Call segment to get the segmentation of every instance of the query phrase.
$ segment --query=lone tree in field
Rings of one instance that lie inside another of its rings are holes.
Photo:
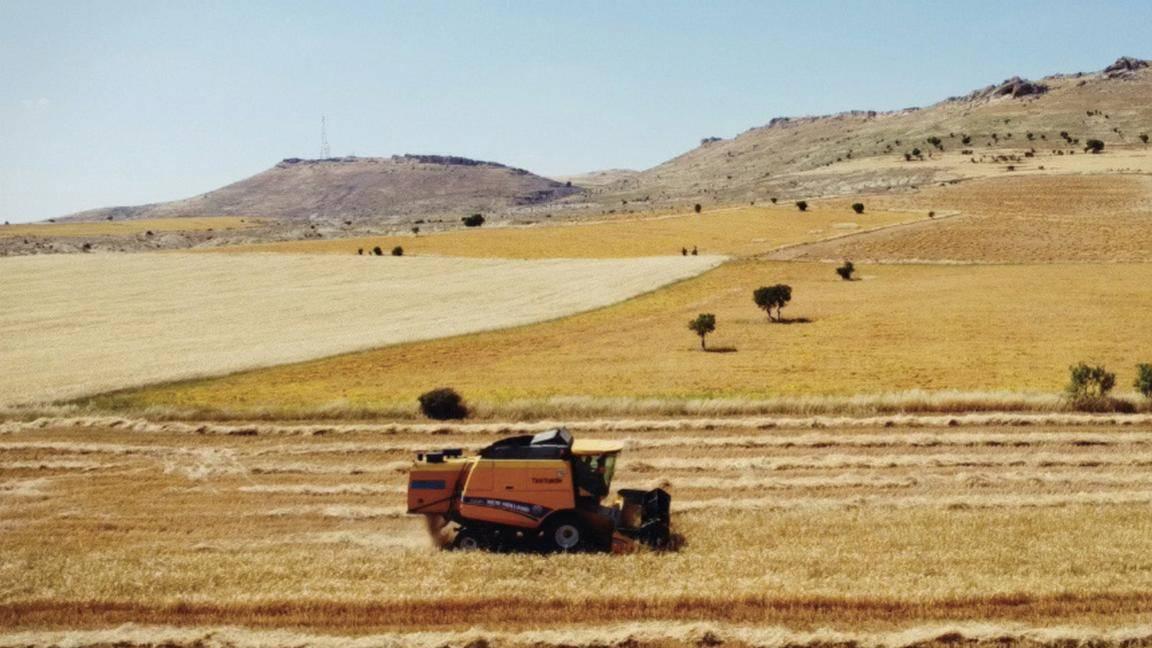
[[[857,202],[851,205],[853,211],[857,214],[862,214],[865,207],[863,203]]]
[[[1115,374],[1106,370],[1103,366],[1091,366],[1082,362],[1070,368],[1070,381],[1066,389],[1066,393],[1074,405],[1078,407],[1089,406],[1104,400],[1115,385]]]
[[[705,337],[710,333],[714,332],[716,327],[716,319],[714,314],[710,313],[702,313],[688,323],[688,328],[694,332],[700,337],[701,349],[706,351]]]
[[[404,251],[402,246],[395,246],[391,251],[391,255],[399,257],[404,255]]]
[[[853,279],[854,265],[851,261],[845,259],[844,265],[836,268],[836,272],[844,281],[850,281]]]
[[[780,310],[791,300],[792,290],[790,286],[782,284],[778,284],[773,286],[761,287],[755,290],[753,296],[757,306],[766,311],[770,321],[782,321]],[[773,308],[776,308],[776,316],[773,317]]]
[[[478,213],[462,218],[462,221],[466,227],[478,227],[484,224],[485,218],[480,214]]]
[[[699,202],[694,205],[694,210],[696,214],[700,214],[702,210],[702,206]]]
[[[1085,152],[1089,152],[1093,154],[1097,154],[1103,151],[1105,146],[1103,141],[1096,139],[1090,139],[1086,141]]]
[[[1152,399],[1152,364],[1143,363],[1137,365],[1137,375],[1134,386],[1137,391],[1147,398]]]
[[[421,411],[426,417],[437,420],[463,419],[469,417],[469,411],[461,396],[454,390],[450,388],[438,388],[420,395],[418,399]]]
[[[795,201],[795,206],[802,212],[806,211],[808,207],[808,203],[805,200]]]

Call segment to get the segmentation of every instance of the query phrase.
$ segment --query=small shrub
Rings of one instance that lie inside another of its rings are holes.
[[[1147,398],[1152,399],[1152,364],[1143,363],[1137,365],[1137,375],[1134,386],[1137,391]]]
[[[1093,154],[1097,154],[1103,151],[1105,145],[1103,141],[1096,139],[1088,139],[1086,143],[1084,150]]]
[[[851,281],[855,269],[854,264],[850,261],[846,260],[842,266],[836,268],[836,272],[844,281]]]
[[[795,202],[795,206],[802,212],[806,211],[808,207],[808,203],[804,200],[800,200]]]
[[[397,257],[405,255],[402,246],[395,246],[391,251],[391,255]]]
[[[1066,394],[1077,409],[1097,409],[1096,405],[1107,400],[1108,395],[1115,385],[1115,374],[1107,371],[1103,366],[1091,366],[1082,362],[1070,368],[1070,381],[1066,389]]]
[[[865,208],[864,204],[859,202],[851,204],[851,207],[856,214],[862,214]]]
[[[421,231],[419,226],[412,226],[411,231],[414,236],[418,236],[420,232]]]
[[[381,247],[379,246],[374,246],[372,250],[372,251],[375,256],[381,256],[383,255],[383,251]]]
[[[466,227],[478,227],[484,224],[485,218],[481,214],[477,213],[463,218],[461,220]]]
[[[1145,144],[1148,144],[1149,138],[1148,134],[1144,133],[1139,135],[1139,139]]]
[[[780,310],[791,300],[792,290],[790,286],[782,284],[772,285],[774,286],[761,287],[755,290],[753,296],[756,305],[767,312],[770,321],[781,321],[781,317]],[[772,309],[776,308],[776,317],[773,317]]]
[[[359,255],[363,255],[364,253],[364,249],[362,248],[358,248],[357,253]]]
[[[701,349],[706,351],[705,336],[714,331],[716,327],[716,319],[714,314],[710,313],[702,313],[688,323],[688,328],[694,332],[700,337]]]
[[[438,388],[420,395],[418,399],[421,411],[426,417],[436,420],[442,420],[463,419],[469,417],[469,411],[461,396],[454,390],[450,388]]]
[[[770,197],[770,201],[772,204],[776,204],[778,200],[777,197]]]
[[[699,202],[694,205],[694,210],[696,214],[700,214],[702,210],[702,206]]]

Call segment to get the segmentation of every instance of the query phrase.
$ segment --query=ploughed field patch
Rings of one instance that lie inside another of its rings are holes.
[[[1028,628],[1056,624],[1095,632],[1146,623],[1152,599],[1152,437],[1146,429],[1126,427],[732,429],[579,433],[581,438],[624,438],[627,444],[613,488],[662,486],[672,493],[673,528],[686,538],[677,552],[618,555],[535,555],[449,552],[434,548],[418,518],[404,514],[405,472],[417,448],[460,447],[470,450],[504,436],[493,432],[345,426],[252,425],[241,436],[172,425],[169,431],[47,425],[7,425],[0,436],[0,504],[5,512],[0,554],[8,585],[0,596],[0,626],[27,645],[51,644],[55,632],[72,631],[75,645],[88,645],[128,622],[137,635],[119,637],[130,644],[180,629],[189,634],[227,627],[253,632],[290,631],[306,636],[387,635],[399,645],[422,645],[414,632],[478,632],[490,640],[540,629],[539,612],[546,611],[555,637],[535,637],[542,645],[600,643],[629,626],[642,646],[697,643],[703,626],[733,642],[774,632],[892,633],[937,628],[998,628],[1010,638]],[[680,632],[655,638],[655,626]]]

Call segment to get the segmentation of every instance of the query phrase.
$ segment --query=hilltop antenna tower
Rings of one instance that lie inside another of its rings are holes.
[[[327,137],[326,126],[326,116],[322,115],[321,122],[320,159],[326,159],[330,157],[330,149]]]

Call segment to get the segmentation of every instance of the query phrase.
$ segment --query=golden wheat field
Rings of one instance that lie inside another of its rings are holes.
[[[497,227],[414,235],[295,241],[205,249],[212,252],[287,252],[303,254],[356,254],[359,249],[368,254],[375,245],[387,252],[395,246],[402,246],[406,254],[528,259],[539,258],[609,258],[675,255],[695,247],[699,253],[744,256],[762,253],[793,244],[836,237],[900,223],[924,220],[927,212],[865,210],[865,214],[855,214],[847,204],[833,208],[813,207],[802,213],[793,204],[771,206],[749,206],[708,209],[699,214],[686,213],[644,218],[636,217],[605,221],[526,227]]]
[[[7,258],[0,261],[5,288],[0,294],[0,372],[0,404],[63,398],[163,380],[208,375],[335,354],[416,339],[424,339],[541,321],[609,304],[698,273],[719,263],[721,257],[672,257],[620,260],[547,260],[525,261],[433,258],[387,258],[275,255],[108,254]]]
[[[1152,298],[1152,266],[1140,264],[1078,265],[860,265],[860,281],[842,282],[828,264],[745,260],[728,263],[700,276],[611,307],[542,324],[449,339],[420,342],[201,381],[184,382],[95,398],[96,407],[137,410],[158,407],[190,410],[205,416],[309,416],[326,410],[414,415],[416,395],[439,385],[452,385],[481,408],[500,416],[516,416],[516,402],[575,396],[635,402],[656,401],[671,409],[685,400],[833,396],[846,398],[912,390],[1059,394],[1067,380],[1068,366],[1082,360],[1103,363],[1117,372],[1120,391],[1131,386],[1136,363],[1151,361],[1152,331],[1146,324],[1146,306]],[[780,282],[793,286],[793,301],[783,312],[792,324],[771,324],[752,302],[753,288]],[[718,330],[707,339],[713,352],[704,352],[685,324],[700,311],[716,313]]]
[[[917,260],[1007,263],[1094,262],[1103,263],[1152,261],[1152,180],[1146,172],[1141,174],[1079,175],[1027,175],[976,179],[901,195],[882,196],[870,200],[880,209],[923,209],[956,211],[960,216],[939,220],[920,227],[898,229],[783,251],[778,258],[900,261]],[[830,201],[826,208],[847,208],[848,201]]]
[[[623,438],[628,445],[613,487],[662,485],[672,493],[674,525],[685,541],[677,552],[554,556],[448,552],[433,547],[420,520],[404,514],[405,471],[415,450],[444,446],[474,449],[519,429],[516,425],[220,425],[77,419],[0,424],[0,645],[347,645],[427,646],[500,645],[869,645],[901,646],[977,642],[1026,644],[1041,637],[1109,643],[1152,640],[1152,434],[1147,426],[1073,425],[807,428],[766,420],[753,427],[604,430],[589,422],[574,428],[581,438]]]
[[[156,233],[184,231],[204,231],[246,229],[255,227],[261,224],[261,219],[224,216],[216,217],[194,217],[88,222],[72,221],[56,223],[40,223],[7,225],[0,227],[0,237],[73,237],[96,236],[125,236],[143,234],[149,231]]]

